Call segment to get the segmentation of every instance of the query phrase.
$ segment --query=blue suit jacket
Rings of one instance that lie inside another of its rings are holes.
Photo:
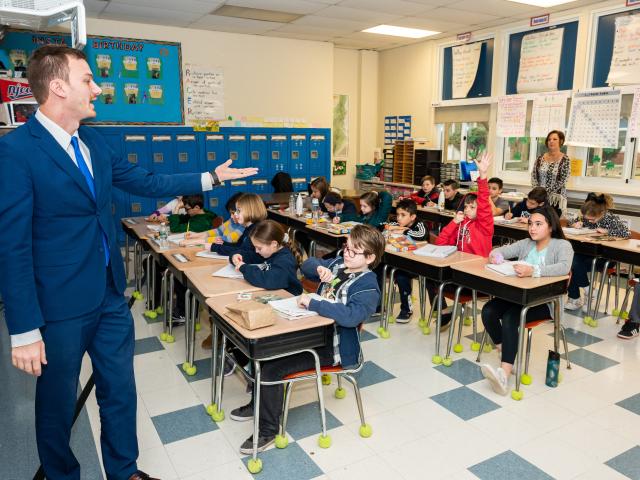
[[[157,175],[131,164],[113,152],[99,133],[88,127],[81,127],[78,134],[91,153],[96,195],[94,199],[81,172],[69,156],[42,125],[33,116],[28,122],[0,140],[0,289],[5,305],[5,315],[10,334],[19,334],[41,327],[47,322],[59,321],[90,313],[101,305],[106,287],[106,271],[101,229],[107,234],[114,283],[122,293],[126,285],[121,254],[116,239],[116,231],[111,212],[113,186],[140,196],[155,197],[190,194],[202,191],[201,174]]]

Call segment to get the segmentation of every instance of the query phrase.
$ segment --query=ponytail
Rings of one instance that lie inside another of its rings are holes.
[[[612,197],[605,193],[597,193],[593,192],[588,194],[584,204],[581,206],[581,213],[584,215],[588,215],[596,217],[599,217],[609,210],[613,208],[614,204]]]
[[[264,244],[269,244],[274,241],[283,247],[288,247],[292,253],[299,267],[302,262],[302,254],[298,246],[293,243],[282,225],[275,221],[271,220],[264,220],[257,223],[250,233],[250,238]]]

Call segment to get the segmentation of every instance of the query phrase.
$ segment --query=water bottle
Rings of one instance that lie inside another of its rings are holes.
[[[289,198],[289,214],[292,215],[294,214],[295,208],[295,198],[294,194],[291,194]]]
[[[560,353],[550,350],[549,351],[545,382],[546,385],[553,388],[557,387],[559,379],[559,375]]]
[[[439,211],[443,211],[445,206],[445,197],[444,192],[445,191],[441,190],[438,197],[438,209]]]
[[[313,198],[312,201],[312,221],[313,225],[317,225],[318,224],[320,212],[319,201],[317,198]]]
[[[168,228],[167,224],[163,222],[163,223],[160,224],[159,231],[159,242],[158,242],[161,249],[165,249],[168,248]]]
[[[303,213],[304,209],[303,198],[302,200],[302,195],[299,193],[296,200],[295,211],[296,216],[301,217]]]

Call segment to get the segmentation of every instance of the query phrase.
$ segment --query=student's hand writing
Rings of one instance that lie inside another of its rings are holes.
[[[480,178],[485,179],[487,178],[487,174],[489,167],[491,163],[491,156],[485,150],[475,161],[478,168]]]
[[[504,214],[504,218],[507,220],[509,220],[513,218],[513,214],[510,212],[508,212]]]
[[[595,230],[599,233],[604,234],[608,234],[608,229],[602,228],[598,228]]]
[[[460,224],[464,219],[464,212],[457,211],[455,215],[453,219],[453,220],[456,224]]]
[[[303,294],[299,297],[298,301],[298,305],[301,307],[308,308],[311,299],[308,294]]]
[[[332,280],[333,279],[333,275],[331,271],[327,268],[322,266],[317,267],[317,272],[321,282],[328,282]]]
[[[529,265],[516,264],[515,266],[514,264],[514,270],[516,273],[518,277],[528,277],[532,276],[533,272],[533,267]]]
[[[336,216],[336,217],[333,218],[332,222],[336,224],[340,223],[340,218]]]
[[[430,201],[429,200],[426,204],[426,206],[430,207],[434,207],[437,205],[434,202]]]
[[[47,364],[45,348],[45,343],[41,340],[34,343],[18,347],[12,348],[12,362],[13,366],[31,375],[40,376],[42,372],[42,366]]]
[[[214,243],[218,245],[222,245],[224,242],[223,238],[221,237],[218,237],[214,238]]]
[[[243,260],[242,255],[238,254],[234,254],[232,257],[232,262],[236,267],[237,270],[241,264],[244,263]]]
[[[519,220],[520,223],[523,223],[528,224],[529,218],[530,217],[522,216],[521,216]]]
[[[571,225],[573,228],[577,228],[579,229],[583,227],[583,223],[580,221],[578,221]]]

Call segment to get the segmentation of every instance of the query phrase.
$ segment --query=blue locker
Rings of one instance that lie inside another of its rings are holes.
[[[207,134],[205,137],[205,151],[203,168],[207,171],[215,170],[213,169],[228,159],[225,139],[225,135],[217,133],[218,134]]]
[[[247,139],[247,135],[243,134],[229,134],[227,138],[227,148],[228,156],[225,160],[229,159],[233,160],[233,167],[238,168],[244,168],[249,166],[247,156],[247,148],[248,144]]]
[[[198,152],[199,152],[197,138],[195,134],[177,134],[175,137],[174,148],[176,156],[176,161],[174,171],[176,173],[197,173],[201,171]]]
[[[270,193],[271,191],[271,187],[268,180],[264,178],[257,178],[252,180],[251,178],[249,191],[257,194]]]
[[[305,177],[293,177],[292,180],[293,188],[295,192],[307,192],[308,190],[308,179]]]
[[[228,191],[227,193],[228,186],[224,181],[223,184],[213,188],[211,191],[205,192],[205,208],[216,213],[217,214],[227,218],[228,214],[225,210],[224,206],[228,198]]]
[[[121,156],[123,151],[122,144],[122,137],[121,132],[113,128],[97,128],[96,130],[102,134],[104,138],[111,148],[116,154]]]
[[[150,159],[150,147],[147,134],[124,134],[124,152],[127,160],[131,163],[139,166],[148,170],[152,170]],[[131,216],[140,216],[149,214],[155,209],[155,205],[152,199],[147,198],[134,195],[130,195],[129,200],[130,207],[128,209]]]
[[[173,145],[173,139],[171,135],[161,134],[154,134],[150,136],[151,138],[151,163],[150,170],[155,173],[166,174],[172,174],[174,171],[174,161],[175,155]]]
[[[283,134],[272,134],[270,137],[270,144],[269,148],[270,152],[269,157],[269,176],[272,177],[279,172],[283,171],[288,172],[290,171],[289,166],[289,146],[287,136]]]
[[[309,153],[308,146],[308,139],[306,134],[290,134],[290,159],[289,172],[292,177],[297,177],[306,176],[308,173]]]
[[[267,175],[267,170],[269,162],[268,158],[269,144],[267,134],[251,134],[249,137],[249,166],[258,168],[261,175]]]
[[[328,174],[330,162],[330,158],[328,154],[329,141],[327,135],[322,133],[312,134],[311,133],[309,141],[309,173],[310,177],[325,176],[328,178]]]
[[[237,192],[245,193],[249,193],[251,191],[249,181],[245,179],[241,179],[237,180],[233,180],[226,182],[228,185],[227,189],[227,193],[229,197],[233,196]]]

